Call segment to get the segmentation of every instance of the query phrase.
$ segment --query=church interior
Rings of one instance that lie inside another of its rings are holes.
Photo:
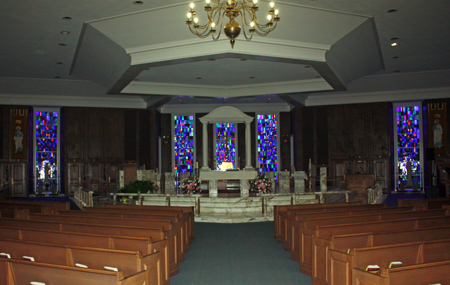
[[[183,1],[177,0],[31,1],[0,4],[0,228],[0,277],[0,284],[55,284],[59,279],[32,280],[33,275],[16,273],[47,271],[53,276],[68,274],[83,285],[86,278],[97,284],[234,284],[330,284],[386,284],[402,284],[450,267],[450,257],[428,257],[427,247],[441,250],[448,255],[448,209],[450,190],[450,38],[445,36],[450,26],[450,3],[439,1],[299,0],[271,1],[237,0]],[[96,268],[93,261],[106,258],[99,252],[105,250],[130,251],[125,259],[139,264],[138,268],[122,268],[122,263],[111,266],[120,272],[89,272],[74,263]],[[36,249],[36,255],[27,254],[25,249],[53,242],[51,251],[62,251],[55,239],[75,241],[70,256],[80,256],[67,263],[50,266],[53,257],[38,259],[47,249]],[[228,245],[234,235],[242,237],[242,246],[217,246],[217,265],[205,257],[217,239]],[[257,277],[243,273],[228,275],[238,267],[251,271],[252,257],[260,262]],[[416,252],[415,263],[389,264],[408,252]],[[388,228],[414,231],[411,238],[388,236]],[[361,234],[361,239],[353,244],[339,236]],[[450,284],[450,279],[425,279],[430,284]],[[151,188],[127,190],[132,183]],[[372,275],[366,261],[379,267]],[[261,256],[259,248],[264,247],[267,241],[267,256]],[[207,262],[213,271],[197,268]],[[85,247],[102,248],[84,253]],[[8,252],[7,248],[17,248],[19,253]],[[259,17],[252,23],[244,17]],[[372,232],[365,241],[362,233]],[[344,221],[349,227],[337,229]],[[225,260],[238,266],[223,265]],[[284,269],[273,269],[274,262]],[[387,261],[386,250],[393,254]],[[140,246],[128,246],[133,240]]]

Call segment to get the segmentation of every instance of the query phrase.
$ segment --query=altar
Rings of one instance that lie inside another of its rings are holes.
[[[209,197],[218,197],[218,189],[217,184],[218,180],[240,180],[240,189],[241,197],[249,197],[249,180],[256,178],[257,174],[257,170],[238,170],[234,171],[200,171],[199,181],[209,181]]]
[[[236,169],[229,169],[233,162],[223,162],[226,164],[220,169],[226,169],[221,171],[211,170],[208,166],[208,152],[207,147],[203,148],[203,164],[199,174],[199,181],[208,181],[209,185],[209,197],[215,198],[218,197],[218,191],[217,182],[220,180],[239,180],[241,197],[249,197],[249,180],[256,178],[258,173],[251,164],[252,159],[251,152],[251,144],[250,125],[254,118],[245,114],[237,108],[229,106],[224,106],[213,110],[208,114],[198,119],[203,125],[203,145],[208,146],[208,130],[207,125],[225,122],[230,123],[245,123],[245,166],[243,170],[240,170],[239,162]]]

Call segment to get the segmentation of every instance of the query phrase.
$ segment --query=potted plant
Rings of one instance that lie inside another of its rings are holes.
[[[123,187],[118,190],[117,193],[127,193],[131,194],[144,193],[154,193],[156,190],[154,183],[151,181],[135,180],[130,182]],[[124,202],[124,203],[128,202],[128,197],[126,196],[117,196],[118,201]],[[133,199],[136,200],[138,199],[138,196],[133,196]]]

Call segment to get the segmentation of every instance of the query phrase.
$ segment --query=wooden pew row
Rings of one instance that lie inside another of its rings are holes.
[[[153,242],[160,241],[166,239],[168,240],[168,247],[169,261],[171,272],[178,270],[178,263],[182,260],[177,249],[176,230],[163,231],[162,229],[153,229],[124,226],[118,226],[96,225],[76,223],[66,223],[52,222],[34,221],[14,219],[0,218],[0,226],[5,227],[17,227],[25,229],[43,229],[57,231],[106,235],[111,235],[129,237],[140,237],[151,238]]]
[[[289,213],[294,212],[304,212],[302,213],[311,212],[309,213],[317,212],[315,213],[334,211],[332,212],[343,211],[353,210],[360,209],[376,209],[385,208],[385,204],[375,204],[371,205],[346,205],[340,206],[326,207],[307,209],[292,209],[288,208],[285,210],[279,209],[277,218],[278,222],[278,234],[277,239],[281,244],[286,240],[285,236],[286,232],[286,224]]]
[[[316,230],[323,226],[331,225],[330,226],[346,224],[344,225],[352,224],[374,222],[396,221],[415,218],[438,217],[447,216],[450,214],[448,210],[442,209],[435,210],[410,211],[400,212],[395,212],[350,216],[309,219],[303,221],[295,222],[294,238],[296,241],[296,251],[292,254],[291,259],[298,262],[304,259],[311,254],[312,242],[312,236],[316,234]],[[381,228],[381,230],[385,230],[385,228]]]
[[[152,215],[126,211],[124,212],[115,210],[107,211],[87,211],[60,211],[59,214],[66,216],[86,217],[90,217],[117,218],[121,218],[137,220],[148,220],[169,221],[173,223],[177,223],[182,222],[183,224],[182,229],[184,243],[183,252],[187,252],[189,248],[190,241],[189,232],[189,219],[188,215],[184,214],[178,215],[179,214],[159,215]]]
[[[1,200],[0,203],[0,208],[4,205],[9,205],[26,206],[30,205],[31,206],[41,206],[47,208],[52,208],[58,210],[70,210],[70,202],[52,202],[38,201],[18,200]]]
[[[16,207],[9,207],[7,208],[0,208],[0,217],[13,218],[20,218],[24,219],[28,217],[30,212],[29,209],[19,209]]]
[[[139,251],[146,255],[158,252],[162,253],[161,259],[164,283],[170,282],[170,277],[179,273],[178,264],[169,262],[169,251],[168,240],[163,240],[155,242],[149,238],[120,236],[114,236],[80,233],[75,233],[59,231],[54,231],[38,229],[24,229],[16,227],[0,227],[0,238],[10,239],[24,241],[31,241],[49,243],[63,245],[89,247],[130,251]]]
[[[79,268],[69,266],[48,264],[28,261],[8,259],[0,259],[0,285],[20,285],[37,284],[50,285],[54,284],[75,285],[132,285],[155,284],[152,280],[148,280],[148,274],[142,271],[126,278],[124,277],[122,272]]]
[[[161,259],[161,252],[156,252],[145,256],[139,251],[128,251],[75,246],[57,245],[50,243],[46,243],[5,239],[0,239],[0,251],[4,257],[20,260],[31,257],[35,262],[71,266],[83,267],[100,270],[105,270],[105,267],[115,268],[119,271],[122,271],[125,277],[133,275],[142,271],[146,271],[148,275],[147,279],[152,280],[156,284],[163,284],[163,279]]]
[[[1,204],[1,201],[0,203],[0,207],[2,210],[5,209],[15,209],[19,210],[26,209],[30,211],[28,212],[35,213],[55,214],[59,211],[55,208],[39,205],[31,205],[11,204],[7,203]]]
[[[176,247],[178,251],[177,253],[179,257],[178,261],[181,262],[184,260],[184,253],[188,251],[187,247],[189,243],[186,239],[186,233],[185,224],[183,221],[175,223],[169,221],[171,220],[163,221],[150,219],[146,220],[142,219],[126,219],[120,218],[98,217],[86,216],[82,217],[74,215],[56,215],[34,214],[28,217],[29,220],[46,221],[76,223],[121,226],[129,226],[153,229],[163,229],[163,231],[168,231],[174,229],[176,230]]]
[[[400,199],[398,200],[398,204],[399,206],[404,205],[415,205],[424,207],[430,209],[437,209],[442,208],[442,205],[449,205],[450,203],[450,197],[442,197],[440,198],[435,198],[415,199]]]
[[[394,261],[398,261],[402,262],[402,266],[409,266],[419,264],[446,261],[450,261],[450,239],[437,240],[379,246],[372,247],[354,248],[347,252],[342,252],[334,250],[329,251],[331,266],[330,284],[337,284],[352,285],[352,269],[356,268],[364,270],[370,265],[377,265],[381,268],[389,268],[390,263]]]
[[[329,256],[329,250],[333,250],[345,252],[352,248],[386,245],[430,240],[441,239],[448,239],[450,232],[450,226],[439,226],[437,227],[427,227],[412,229],[396,229],[396,227],[388,227],[386,231],[372,232],[365,232],[349,234],[340,234],[330,235],[328,239],[313,237],[312,270],[312,279],[314,284],[330,284],[331,268],[331,260]],[[393,229],[389,232],[389,228]]]
[[[426,241],[438,239],[447,239],[450,235],[450,226],[445,227],[440,227],[416,229],[411,229],[395,231],[390,231],[374,233],[363,233],[343,235],[333,235],[328,239],[331,241],[329,249],[342,252],[347,252],[353,248],[388,245],[421,241]],[[313,271],[313,281],[318,284],[328,284],[330,281],[323,276],[331,276],[331,259],[328,259],[327,263],[322,265]]]
[[[286,233],[286,241],[285,250],[292,252],[295,252],[294,247],[298,244],[298,240],[293,237],[298,235],[297,232],[299,224],[297,223],[305,221],[306,219],[319,218],[337,217],[344,216],[348,216],[370,214],[387,213],[407,211],[412,211],[414,208],[414,206],[406,206],[402,207],[394,207],[375,209],[359,209],[344,211],[340,211],[318,212],[320,213],[312,212],[290,212],[287,218]]]
[[[434,285],[440,284],[445,285],[450,284],[450,274],[447,273],[450,271],[450,261],[445,261],[441,262],[429,263],[388,269],[384,268],[381,269],[380,274],[375,274],[364,271],[360,269],[352,269],[352,284],[365,285],[402,285],[406,284],[411,285],[421,285],[425,284]]]
[[[125,209],[129,209],[148,212],[153,211],[177,211],[181,210],[183,214],[184,213],[189,213],[190,220],[189,221],[189,234],[191,242],[194,238],[194,231],[195,211],[193,206],[189,207],[171,206],[158,206],[142,205],[138,207],[130,205],[113,205],[105,204],[105,207],[109,210],[114,209],[121,210]]]
[[[122,209],[111,208],[101,207],[87,207],[83,208],[83,212],[96,213],[112,213],[131,214],[145,216],[149,216],[176,217],[179,219],[186,219],[187,227],[187,234],[192,232],[193,223],[191,226],[191,212],[182,212],[184,211],[179,209],[159,210],[147,210],[140,207],[142,206],[130,206],[130,208],[126,207]],[[193,238],[190,234],[189,237],[189,241],[191,242]]]
[[[310,209],[318,209],[322,208],[339,207],[347,206],[362,205],[362,202],[358,201],[358,202],[335,203],[323,204],[310,204],[288,205],[274,205],[274,237],[278,239],[279,233],[279,220],[278,218],[280,211],[287,211],[291,210]]]

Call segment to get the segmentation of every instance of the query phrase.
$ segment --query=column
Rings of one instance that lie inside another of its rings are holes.
[[[201,124],[203,124],[203,134],[202,132],[203,140],[203,163],[202,170],[209,170],[208,163],[208,137],[207,124],[206,122]]]
[[[245,169],[253,169],[252,165],[251,164],[251,143],[250,126],[250,122],[245,122],[245,133],[246,151],[245,149],[246,155],[246,164]]]

